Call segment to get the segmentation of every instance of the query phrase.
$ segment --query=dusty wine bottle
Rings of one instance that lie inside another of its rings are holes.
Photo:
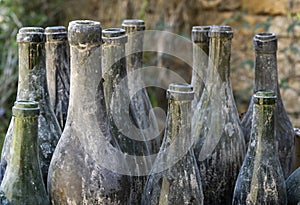
[[[169,85],[169,89],[167,90],[168,106],[168,110],[165,134],[160,151],[158,154],[148,178],[146,186],[144,191],[142,203],[144,205],[165,205],[182,204],[199,205],[203,204],[203,195],[201,181],[199,171],[197,167],[196,160],[193,151],[193,141],[191,133],[191,102],[195,96],[191,85],[187,84],[176,84],[174,83]]]
[[[68,29],[68,38],[70,45],[70,64],[71,68],[70,91],[70,97],[67,122],[61,138],[54,153],[53,158],[50,165],[48,179],[48,192],[50,196],[50,202],[57,205],[64,204],[83,204],[87,205],[92,204],[104,204],[108,205],[113,204],[130,204],[130,177],[115,170],[110,169],[109,165],[122,166],[124,160],[113,156],[114,151],[118,150],[119,148],[108,126],[103,86],[101,62],[102,54],[102,31],[100,22],[87,20],[80,20],[76,21],[70,21]]]
[[[255,204],[270,204],[283,205],[287,203],[286,186],[281,166],[279,161],[274,129],[276,106],[276,94],[272,91],[257,91],[253,97],[253,114],[249,146],[235,186],[233,201],[232,205]]]
[[[125,34],[125,30],[118,28],[109,28],[102,31],[102,38],[104,43],[102,47],[103,54],[102,63],[102,76],[104,80],[103,85],[104,95],[106,103],[106,110],[110,123],[110,129],[114,137],[117,141],[122,152],[134,156],[146,156],[150,155],[148,145],[142,133],[139,129],[131,129],[132,125],[129,118],[130,112],[125,112],[128,118],[124,118],[125,113],[122,112],[127,109],[130,101],[129,98],[129,92],[126,78],[127,74],[126,69],[125,44],[127,41],[127,35]],[[146,170],[150,169],[151,165],[151,161],[147,161],[146,157],[137,159],[134,163],[129,163],[129,167],[131,168],[132,183],[131,188],[131,204],[141,204],[141,199],[145,183],[146,183],[147,176],[145,176]],[[127,131],[131,130],[131,135],[127,137],[127,133],[121,132],[126,129]],[[117,125],[116,120],[123,124],[122,128]],[[143,159],[143,161],[138,160],[139,159]],[[122,96],[124,97],[117,97]]]
[[[70,80],[69,50],[69,45],[68,45],[66,28],[63,26],[55,26],[51,27],[47,27],[45,30],[46,40],[45,48],[46,52],[46,60],[47,82],[51,104],[57,119],[62,130],[63,130],[66,120],[69,100]]]
[[[285,178],[289,176],[292,171],[293,167],[294,149],[294,135],[293,126],[286,112],[280,93],[278,84],[277,63],[276,53],[277,49],[277,36],[273,33],[260,33],[255,35],[253,40],[255,53],[254,89],[254,93],[259,90],[274,90],[277,97],[277,101],[275,115],[275,126],[276,138],[278,145],[279,158],[283,171]],[[253,115],[253,99],[251,99],[248,109],[241,123],[243,131],[245,137],[246,145],[249,141],[249,139],[251,128],[251,123]]]
[[[290,205],[298,205],[300,202],[300,167],[299,167],[287,178],[286,182],[287,196],[287,204]]]
[[[194,110],[200,100],[202,92],[205,86],[205,81],[207,74],[208,67],[209,45],[209,39],[208,35],[210,28],[210,26],[193,26],[192,30],[192,34],[191,36],[193,44],[193,70],[191,83],[193,87],[193,89],[195,93],[195,98],[192,103],[192,107]]]
[[[138,19],[125,19],[122,23],[122,28],[125,30],[128,37],[128,41],[125,46],[127,76],[130,98],[130,112],[135,126],[141,130],[145,138],[148,142],[149,149],[151,154],[156,154],[159,150],[161,142],[160,132],[155,114],[151,111],[152,107],[147,91],[144,84],[143,71],[143,42],[145,27],[145,21]]]
[[[1,184],[0,204],[12,204],[25,205],[29,204],[44,205],[48,205],[49,201],[43,181],[38,156],[38,126],[39,108],[37,102],[29,101],[17,101],[13,108],[14,123],[13,134],[13,139],[9,161],[3,180]]]
[[[233,37],[233,32],[230,26],[212,26],[208,35],[210,40],[208,70],[206,82],[206,87],[203,91],[200,101],[194,114],[192,124],[193,124],[192,131],[195,142],[194,151],[201,177],[203,187],[204,199],[204,204],[231,204],[232,200],[232,196],[236,179],[245,154],[245,149],[244,138],[240,124],[238,114],[232,92],[230,77],[230,66],[231,40]]]
[[[17,35],[17,39],[19,50],[19,72],[17,96],[17,101],[24,100],[38,101],[39,103],[40,111],[38,127],[39,126],[38,134],[39,156],[41,168],[45,185],[46,187],[48,170],[52,156],[58,141],[61,135],[61,130],[58,123],[52,108],[50,102],[46,79],[45,56],[45,40],[44,29],[39,27],[25,27],[20,29]],[[10,158],[10,151],[13,139],[12,136],[14,125],[12,120],[6,135],[1,157],[1,171],[5,172],[5,168]]]

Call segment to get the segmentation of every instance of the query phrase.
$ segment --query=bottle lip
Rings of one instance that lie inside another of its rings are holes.
[[[201,42],[208,42],[209,36],[208,38],[208,34],[211,28],[211,26],[193,26],[192,29],[192,40],[194,43]]]
[[[274,91],[270,90],[261,90],[256,92],[255,93],[253,96],[255,105],[256,104],[263,105],[274,105],[276,103],[277,99],[277,97]]]
[[[145,24],[144,20],[138,19],[126,19],[124,20],[123,20],[122,24],[122,28],[125,29],[126,33],[128,33],[138,31],[144,31],[145,29]]]
[[[173,99],[181,101],[192,101],[194,98],[194,93],[192,85],[185,83],[172,83],[169,85],[169,89],[167,91],[167,98],[169,99]]]
[[[13,116],[18,117],[38,116],[39,114],[40,109],[39,107],[39,103],[35,101],[16,101],[14,104],[13,109],[12,107]]]
[[[45,38],[44,29],[41,27],[23,27],[19,29],[17,36],[17,42],[21,43],[22,42],[35,42],[33,43],[45,42]]]
[[[218,37],[223,38],[221,37],[228,38],[233,38],[233,31],[231,27],[227,25],[213,25],[213,27],[212,25],[208,34],[209,37]]]
[[[63,26],[53,26],[51,27],[46,27],[45,30],[46,40],[47,42],[54,41],[63,41],[67,40],[67,32],[65,27]]]
[[[101,23],[97,21],[87,20],[77,20],[69,22],[68,31],[68,39],[70,44],[73,45],[78,45],[93,44],[100,45],[102,41],[101,37],[102,33]]]
[[[124,45],[127,41],[128,39],[125,30],[121,28],[107,28],[102,31],[102,38],[105,44],[106,43],[124,43]]]
[[[258,52],[269,52],[273,53],[277,51],[277,38],[275,33],[269,32],[262,32],[264,33],[259,33],[254,36],[253,41],[254,46],[254,50]]]

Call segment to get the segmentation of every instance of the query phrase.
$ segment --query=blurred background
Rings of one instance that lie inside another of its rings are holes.
[[[18,73],[18,52],[16,40],[18,29],[24,26],[39,26],[43,27],[61,25],[68,27],[69,20],[88,19],[100,21],[103,28],[114,27],[120,27],[123,20],[131,18],[142,19],[146,22],[146,29],[171,31],[190,40],[191,28],[195,25],[214,25],[226,24],[232,26],[234,33],[234,37],[232,41],[231,76],[233,90],[239,113],[245,112],[252,94],[253,80],[254,55],[252,43],[253,36],[257,33],[267,31],[276,33],[278,37],[278,66],[280,90],[287,111],[295,128],[300,126],[300,36],[300,0],[180,0],[78,0],[74,1],[68,0],[0,0],[0,140],[2,144],[11,116],[11,109],[16,97]],[[159,53],[145,53],[144,58],[145,65],[162,66],[177,72],[190,83],[192,69],[177,58]],[[148,91],[153,105],[166,109],[165,90],[157,88],[149,88]]]

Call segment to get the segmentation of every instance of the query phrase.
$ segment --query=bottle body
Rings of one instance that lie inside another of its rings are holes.
[[[283,171],[285,178],[289,176],[293,168],[294,152],[294,133],[293,126],[286,112],[280,93],[278,84],[277,63],[276,53],[277,49],[277,36],[273,33],[261,33],[256,35],[255,36],[253,41],[254,43],[255,57],[255,68],[254,91],[255,92],[259,90],[274,90],[276,94],[278,100],[275,109],[275,125],[276,139],[278,144],[278,148],[279,158]],[[251,129],[251,124],[253,117],[253,110],[254,104],[252,97],[247,111],[243,118],[241,123],[243,131],[245,138],[246,144],[249,142]]]
[[[143,69],[143,64],[142,60],[143,56],[143,42],[145,27],[145,23],[143,20],[135,19],[127,19],[122,22],[122,28],[125,30],[128,37],[128,41],[125,46],[126,52],[125,51],[126,59],[126,66],[128,83],[130,102],[130,108],[131,118],[138,129],[142,132],[143,136],[147,142],[147,145],[151,154],[156,154],[159,150],[161,139],[160,132],[155,114],[152,110],[152,106],[147,92],[144,83],[144,79],[141,74]]]
[[[45,48],[44,41],[45,43],[44,29],[37,27],[25,27],[20,29],[17,38],[19,49],[19,73],[17,97],[17,101],[22,100],[30,100],[39,102],[40,111],[38,124],[39,128],[38,135],[39,155],[41,168],[45,185],[47,182],[47,178],[49,166],[54,150],[59,140],[61,133],[61,131],[54,113],[51,107],[46,79],[45,56]],[[12,120],[5,138],[5,140],[2,151],[1,160],[1,170],[5,171],[5,167],[10,158],[10,151],[13,138],[12,136],[14,125]]]
[[[189,84],[170,84],[167,95],[169,99],[167,120],[165,134],[160,151],[155,161],[147,181],[144,192],[142,204],[147,205],[186,204],[203,204],[203,195],[201,181],[192,147],[193,143],[191,135],[191,102],[194,98],[192,88]]]
[[[45,47],[46,53],[46,60],[47,82],[51,105],[61,128],[63,130],[66,121],[68,108],[69,99],[70,81],[70,76],[69,53],[69,48],[67,38],[67,33],[65,27],[61,26],[56,26],[52,27],[48,27],[45,29],[46,41]]]
[[[287,204],[286,187],[283,174],[278,157],[274,128],[274,110],[276,99],[274,92],[264,91],[258,91],[253,97],[255,103],[254,105],[251,138],[246,155],[237,180],[234,192],[233,204]]]
[[[243,134],[240,126],[239,119],[232,92],[230,81],[230,60],[231,40],[233,33],[229,26],[213,26],[209,32],[210,43],[209,54],[209,71],[206,82],[205,88],[196,109],[193,119],[193,128],[192,132],[195,139],[195,143],[194,150],[202,181],[204,197],[204,204],[231,204],[232,200],[232,196],[236,179],[245,154],[245,147]]]
[[[287,196],[288,205],[295,205],[299,204],[300,200],[300,185],[299,187],[300,181],[300,168],[298,168],[287,178],[286,182]]]
[[[49,204],[49,200],[44,185],[38,157],[38,122],[39,110],[37,102],[25,101],[17,101],[13,107],[14,125],[13,134],[12,153],[0,188],[8,202],[11,204],[36,204],[43,205]],[[5,204],[3,198],[0,199],[0,204]]]
[[[52,204],[130,204],[130,177],[123,175],[117,170],[112,170],[109,166],[110,163],[118,165],[125,162],[115,157],[110,154],[116,152],[118,146],[110,132],[108,125],[105,107],[105,100],[103,92],[103,86],[101,66],[101,45],[102,41],[101,34],[101,26],[99,22],[86,20],[84,21],[74,21],[70,22],[68,30],[68,37],[71,49],[70,58],[71,71],[70,98],[67,122],[60,141],[56,149],[50,166],[48,178],[49,179],[48,190]]]

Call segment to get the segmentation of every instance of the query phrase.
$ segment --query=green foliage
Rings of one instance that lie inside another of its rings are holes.
[[[57,6],[61,1],[52,1],[51,4],[45,1],[34,0],[30,1],[22,0],[0,0],[0,84],[1,82],[0,91],[0,148],[1,148],[11,116],[11,109],[16,98],[18,74],[18,49],[16,39],[16,35],[19,29],[24,26],[38,26],[45,27],[51,24],[56,23],[59,17]]]

